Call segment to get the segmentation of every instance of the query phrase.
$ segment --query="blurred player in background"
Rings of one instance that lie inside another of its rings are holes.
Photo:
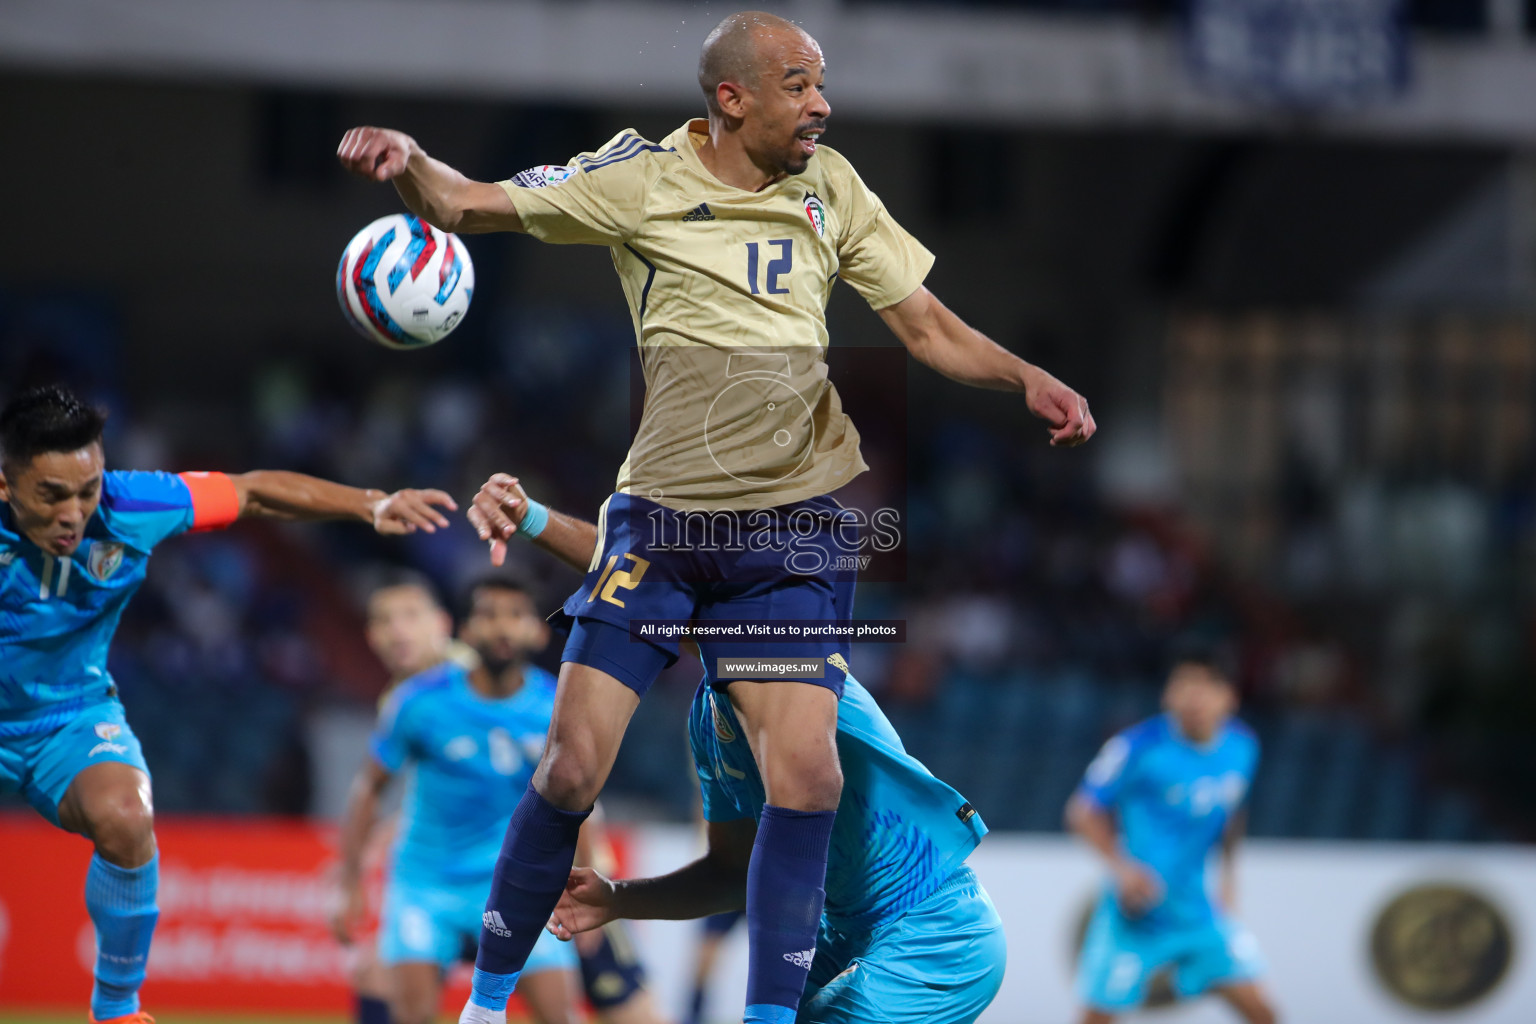
[[[395,569],[376,582],[366,598],[366,637],[370,648],[386,670],[388,678],[381,705],[397,685],[453,656],[460,664],[473,665],[474,653],[452,637],[452,618],[440,601],[432,582],[420,573]],[[367,902],[364,881],[385,858],[394,834],[394,816],[379,821],[369,835],[354,876],[346,876],[347,864],[341,865],[340,898],[331,923],[339,941],[354,948],[352,979],[355,995],[355,1024],[390,1024],[388,976],[378,958],[374,936],[357,935],[358,922],[363,919]]]
[[[1085,442],[1096,428],[1082,396],[967,326],[922,286],[934,257],[893,219],[843,156],[818,145],[831,109],[822,93],[826,65],[818,43],[797,26],[771,14],[747,12],[726,17],[705,40],[698,71],[709,119],[690,121],[657,144],[628,131],[567,166],[534,168],[502,183],[476,182],[429,156],[408,135],[372,126],[348,131],[337,152],[344,166],[374,181],[391,181],[411,211],[447,231],[522,231],[547,242],[598,244],[610,249],[632,311],[647,387],[642,421],[603,514],[604,536],[582,587],[564,606],[574,623],[564,653],[554,735],[512,827],[485,911],[507,926],[484,933],[466,1023],[497,1024],[505,998],[564,886],[581,822],[607,778],[633,710],[660,672],[679,657],[675,641],[631,642],[630,622],[639,619],[802,619],[841,624],[851,619],[854,582],[850,513],[829,496],[865,469],[856,432],[827,376],[825,307],[836,277],[854,286],[919,361],[962,383],[1024,394],[1028,410],[1049,422],[1052,444]],[[767,684],[731,681],[731,699],[758,753],[767,793],[747,886],[749,957],[746,1020],[782,1024],[795,1016],[809,965],[799,954],[814,945],[834,817],[842,791],[835,734],[849,644],[840,637],[809,637],[773,650],[818,666]],[[698,512],[707,513],[710,531],[733,516],[752,541],[722,549],[703,536]],[[825,555],[817,572],[790,571],[784,548],[813,548]],[[681,542],[652,545],[646,537],[658,529]],[[791,535],[789,520],[812,528]]]
[[[628,926],[623,921],[614,921],[600,929],[585,933],[576,941],[584,993],[603,1024],[660,1024],[663,1020],[645,983],[645,972]],[[603,819],[600,803],[583,826],[579,837],[576,862],[610,874],[617,870],[618,860]]]
[[[426,582],[394,584],[374,592],[369,605],[369,643],[389,649],[385,657],[402,665],[416,656],[431,666],[395,687],[385,702],[369,759],[354,781],[341,829],[343,908],[334,924],[341,940],[348,942],[365,903],[361,882],[365,850],[377,827],[379,798],[395,774],[408,765],[412,772],[381,916],[379,957],[389,978],[385,989],[394,1024],[417,1024],[435,1019],[445,973],[457,961],[473,958],[481,925],[484,889],[495,866],[503,832],[543,746],[553,702],[554,678],[527,660],[547,644],[549,632],[525,586],[508,577],[492,577],[474,586],[460,636],[473,658],[450,657],[446,615]],[[603,935],[586,944],[594,1007],[615,1024],[647,1024],[654,1019],[626,938]],[[518,990],[538,1020],[552,1024],[575,1021],[577,953],[551,940],[536,948]],[[605,843],[584,833],[584,859],[598,856],[587,843]]]
[[[1078,967],[1078,992],[1086,1005],[1083,1024],[1104,1024],[1141,1006],[1154,973],[1171,967],[1175,994],[1186,999],[1209,991],[1219,994],[1251,1024],[1272,1024],[1276,1017],[1268,996],[1257,982],[1263,970],[1255,938],[1230,916],[1236,905],[1235,853],[1242,830],[1244,803],[1257,767],[1259,749],[1252,731],[1234,719],[1238,695],[1228,675],[1210,654],[1190,651],[1177,658],[1164,692],[1165,713],[1125,730],[1106,742],[1067,807],[1067,824],[1103,856],[1112,877],[1088,928]],[[1213,898],[1208,880],[1211,856],[1219,845],[1222,855],[1220,897]]]
[[[1007,951],[1002,924],[987,894],[965,861],[988,830],[972,805],[908,754],[873,698],[850,675],[839,700],[836,739],[845,780],[832,831],[823,906],[816,906],[818,933],[813,945],[795,954],[810,974],[796,1019],[811,1024],[968,1024],[990,1005],[1003,979]],[[689,737],[701,791],[709,847],[702,858],[666,876],[615,882],[590,868],[573,868],[548,929],[566,939],[621,919],[686,919],[743,910],[750,862],[766,798],[764,785],[740,719],[722,688],[705,675],[690,710]],[[498,474],[476,495],[471,518],[514,528],[543,521],[533,541],[575,567],[587,564],[599,539],[598,527],[531,502],[515,478]]]
[[[475,658],[472,649],[453,638],[453,618],[439,599],[433,583],[424,575],[412,570],[392,569],[380,578],[369,592],[366,603],[366,638],[369,646],[386,670],[388,677],[383,699],[402,682],[450,658],[471,667]]]
[[[703,1024],[707,1019],[708,988],[722,948],[731,932],[743,916],[743,911],[738,910],[709,915],[700,922],[699,940],[695,950],[695,960],[687,1014],[679,1024]]]
[[[215,529],[247,517],[305,520],[351,519],[390,536],[448,526],[439,509],[456,507],[441,491],[365,491],[294,473],[259,471],[240,475],[106,471],[102,440],[105,415],[60,387],[48,387],[17,395],[0,412],[0,791],[19,792],[51,823],[90,838],[96,848],[86,878],[85,901],[98,935],[91,1020],[143,1024],[152,1019],[138,1007],[157,911],[158,868],[149,773],[107,667],[108,647],[127,603],[145,578],[149,554],[159,542],[189,530]]]
[[[411,769],[381,915],[379,955],[389,975],[389,1000],[393,1024],[426,1024],[436,1018],[445,972],[457,962],[473,956],[481,923],[482,897],[500,847],[500,837],[542,748],[553,702],[554,678],[527,660],[546,645],[549,632],[526,588],[511,578],[488,579],[473,587],[460,638],[480,656],[472,670],[446,660],[397,686],[386,700],[372,743],[372,755],[355,778],[341,825],[342,878],[354,890],[347,903],[354,908],[364,849],[376,823],[379,796],[397,773]],[[548,1024],[574,1023],[577,959],[573,950],[546,942],[534,951],[518,990],[538,1020]]]
[[[736,910],[710,915],[699,922],[698,942],[695,948],[690,992],[686,1011],[679,1024],[704,1024],[708,1019],[708,990],[723,947],[731,933],[744,916],[744,911]],[[703,830],[708,831],[702,816],[702,804],[696,806],[697,817]]]

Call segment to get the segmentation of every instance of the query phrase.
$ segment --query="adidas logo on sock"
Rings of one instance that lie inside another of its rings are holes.
[[[699,206],[687,213],[681,218],[682,222],[690,222],[713,221],[717,219],[711,211],[706,203],[701,203]]]
[[[783,959],[800,968],[807,970],[811,968],[815,952],[815,947],[802,951],[783,954]]]
[[[482,922],[485,929],[502,938],[510,938],[512,934],[511,930],[506,925],[498,910],[486,910],[482,917]]]

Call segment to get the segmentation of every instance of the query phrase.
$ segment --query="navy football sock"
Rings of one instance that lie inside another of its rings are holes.
[[[682,1024],[704,1024],[704,1013],[706,1002],[707,992],[705,986],[698,986],[693,991],[690,1001],[688,1013],[682,1020]]]
[[[382,1000],[372,996],[357,994],[355,998],[355,1024],[390,1024],[390,1018],[387,1004]]]
[[[793,1023],[814,953],[825,896],[824,886],[829,843],[835,811],[806,812],[765,805],[760,820],[748,872],[746,908],[750,947],[745,1022]]]
[[[492,1010],[503,1009],[515,981],[565,887],[574,860],[578,831],[591,811],[571,812],[555,807],[538,794],[530,783],[510,822],[497,863],[484,915],[471,1001]]]

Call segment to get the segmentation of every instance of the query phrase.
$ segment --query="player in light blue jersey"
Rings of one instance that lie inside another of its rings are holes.
[[[834,820],[825,884],[825,899],[816,946],[801,953],[811,970],[797,1018],[803,1024],[850,1024],[875,1020],[895,1024],[957,1024],[974,1021],[996,996],[1005,970],[1006,946],[1000,918],[966,860],[988,830],[973,807],[910,755],[870,694],[850,675],[839,705],[836,741],[844,775],[843,795]],[[763,785],[743,729],[729,698],[705,677],[693,701],[688,728],[707,822],[708,849],[700,859],[663,877],[614,882],[588,868],[575,868],[550,927],[564,938],[618,919],[679,919],[700,917],[744,907],[747,869],[765,799]]]
[[[453,638],[453,618],[442,605],[429,578],[409,570],[392,570],[377,580],[366,600],[366,638],[369,647],[389,674],[382,702],[396,686],[452,657],[464,664],[473,663],[474,653]],[[352,951],[349,976],[354,992],[354,1024],[390,1024],[388,973],[378,959],[375,936],[358,934],[368,904],[361,873],[340,878],[340,892],[330,918],[334,935]],[[396,819],[391,815],[379,821],[367,839],[361,861],[371,865],[383,863],[394,840]]]
[[[1166,712],[1111,737],[1091,765],[1067,809],[1068,824],[1104,857],[1113,876],[1089,925],[1079,963],[1078,986],[1085,1008],[1083,1024],[1102,1024],[1141,1006],[1154,973],[1171,968],[1174,993],[1186,998],[1209,992],[1219,994],[1252,1024],[1271,1024],[1276,1018],[1269,998],[1257,981],[1263,970],[1255,938],[1229,915],[1235,903],[1235,851],[1242,830],[1243,808],[1258,762],[1258,744],[1250,729],[1234,719],[1237,695],[1226,673],[1205,654],[1188,654],[1176,662],[1163,695]],[[1221,895],[1212,895],[1211,857],[1219,847],[1223,854]]]
[[[372,755],[356,778],[342,823],[342,873],[348,881],[360,877],[363,849],[376,821],[378,798],[395,775],[407,771],[408,783],[381,916],[379,955],[390,975],[389,1000],[393,1024],[426,1024],[436,1018],[445,970],[461,959],[473,959],[482,923],[482,911],[507,825],[542,752],[554,702],[555,679],[527,659],[547,644],[549,631],[525,588],[510,577],[490,577],[473,587],[460,637],[479,657],[472,669],[447,660],[399,684],[386,700],[372,743]],[[576,951],[550,938],[537,944],[517,989],[540,1022],[559,1024],[576,1021]]]
[[[811,969],[797,1019],[802,1024],[850,1024],[873,1021],[907,1024],[959,1024],[974,1021],[996,996],[1005,971],[1006,945],[1001,922],[990,899],[965,861],[988,830],[976,810],[911,756],[869,693],[850,675],[839,703],[836,741],[844,775],[843,795],[834,820],[825,884],[825,899],[816,946],[801,953]],[[689,731],[708,829],[708,849],[700,859],[660,878],[612,881],[587,868],[575,868],[550,927],[564,938],[617,918],[693,918],[744,907],[747,868],[765,798],[762,780],[732,702],[705,677],[690,711]]]
[[[818,1024],[851,1024],[873,1020],[917,1024],[955,1024],[972,1021],[990,1004],[1001,984],[1007,953],[1001,922],[988,896],[965,861],[987,831],[975,808],[910,755],[872,697],[850,676],[839,701],[835,740],[845,782],[832,829],[817,944],[796,954],[811,971],[796,1020]],[[765,799],[764,784],[733,702],[706,677],[693,700],[688,729],[703,799],[710,848],[700,859],[664,877],[615,882],[588,868],[575,868],[551,922],[550,930],[564,939],[623,918],[688,919],[745,907],[748,868]],[[575,566],[586,565],[597,542],[596,526],[530,502],[512,477],[498,476],[477,496],[472,521],[498,514],[515,524],[540,523],[533,542]],[[509,490],[517,496],[511,503],[500,496]]]
[[[455,507],[442,491],[367,491],[292,473],[162,473],[105,471],[101,437],[106,415],[53,386],[22,393],[0,410],[0,792],[22,794],[51,823],[90,838],[96,849],[86,879],[86,904],[98,936],[90,1019],[135,1024],[150,1021],[138,1006],[155,921],[158,866],[148,771],[107,667],[108,648],[124,608],[144,580],[149,552],[162,541],[185,531],[223,527],[240,518],[355,519],[389,535],[448,526],[437,507]]]
[[[368,597],[368,644],[390,672],[391,692],[384,699],[385,715],[397,714],[391,691],[410,680],[424,678],[448,662],[470,671],[486,662],[480,653],[461,640],[452,640],[452,621],[430,582],[418,574],[395,572],[387,575]],[[583,990],[603,1024],[657,1024],[658,1019],[632,944],[617,924],[578,947]],[[442,965],[432,960],[380,964],[370,943],[359,947],[357,1024],[399,1024],[431,1013],[437,1005]],[[334,932],[341,943],[353,946],[366,905],[362,867],[383,835],[395,833],[390,823],[367,827],[377,818],[377,799],[388,778],[375,758],[358,776],[344,830],[339,900],[331,918]],[[582,827],[582,863],[599,864],[612,861],[612,851],[596,814]],[[398,912],[383,924],[383,943],[399,947],[400,924],[411,915]],[[529,704],[543,719],[524,748],[542,749],[550,707]],[[527,666],[528,678],[539,684],[529,693],[552,696],[553,680],[535,666]],[[443,922],[448,930],[480,926],[479,903],[472,904],[473,914]],[[526,771],[507,780],[495,774],[491,785],[526,784]],[[464,888],[456,880],[445,884],[447,890]],[[392,1019],[388,1005],[392,994],[397,1005]],[[467,947],[472,956],[475,934],[470,933]],[[535,990],[547,983],[532,980]],[[392,905],[398,910],[405,904],[398,900]],[[456,958],[462,947],[451,946]],[[559,1019],[552,1010],[546,1019]],[[504,830],[507,810],[499,827]]]

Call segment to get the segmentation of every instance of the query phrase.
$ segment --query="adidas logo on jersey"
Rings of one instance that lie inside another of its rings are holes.
[[[482,922],[486,930],[503,938],[510,938],[512,934],[511,930],[506,925],[499,911],[488,910],[483,913]]]
[[[0,568],[8,567],[14,562],[16,555],[13,551],[0,552]]]
[[[713,221],[717,219],[711,211],[706,203],[701,203],[699,206],[687,213],[681,219],[683,223],[692,222]]]
[[[800,968],[807,970],[811,968],[815,952],[815,947],[803,951],[783,954],[783,959]]]

